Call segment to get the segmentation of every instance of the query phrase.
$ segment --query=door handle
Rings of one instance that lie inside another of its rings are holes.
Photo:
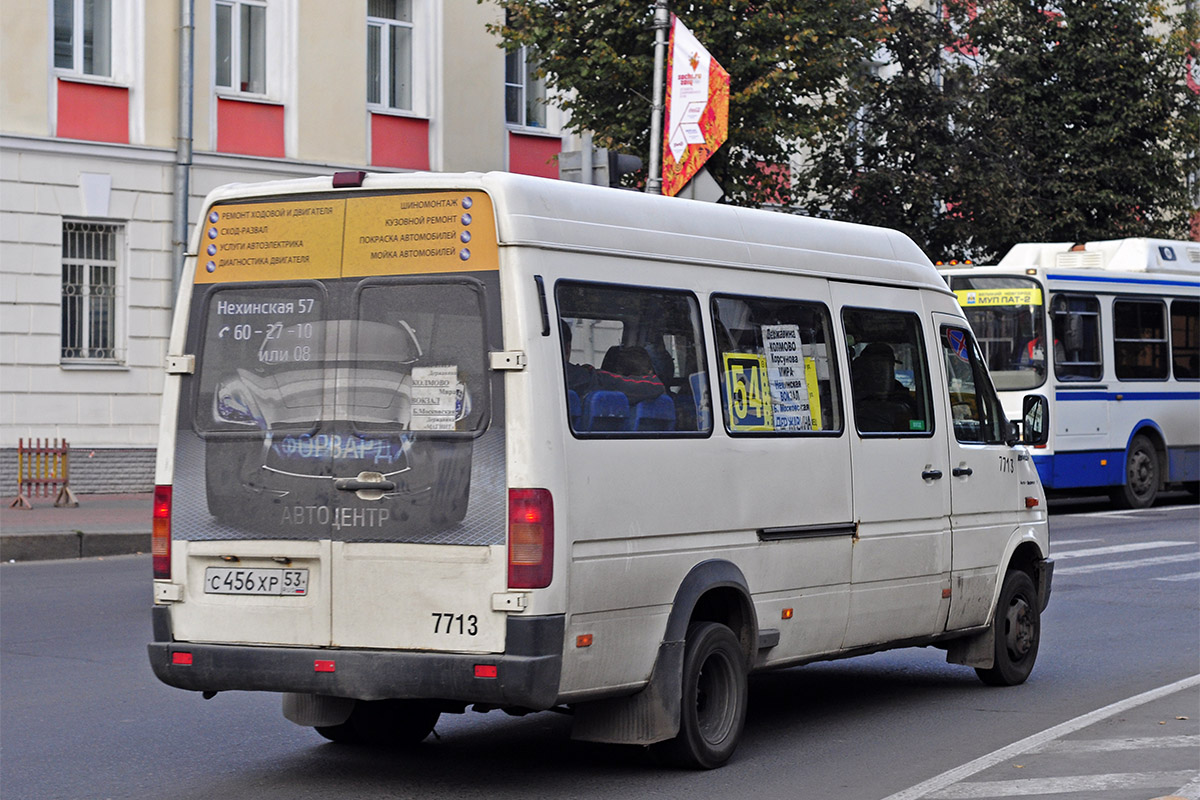
[[[952,471],[952,475],[955,477],[967,477],[973,474],[972,468],[968,467],[955,467]]]
[[[943,471],[936,469],[930,469],[922,472],[922,478],[925,480],[935,480],[943,478]]]
[[[335,488],[344,491],[351,491],[370,490],[391,491],[396,488],[395,482],[387,480],[370,481],[350,478],[344,478],[335,480]]]

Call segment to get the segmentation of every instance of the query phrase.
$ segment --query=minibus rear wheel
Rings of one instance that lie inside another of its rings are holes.
[[[994,643],[994,666],[987,669],[977,668],[976,673],[985,684],[996,686],[1011,686],[1023,683],[1031,673],[1037,656],[1040,640],[1040,614],[1037,591],[1030,576],[1022,570],[1013,569],[1006,574],[992,624]]]
[[[711,769],[721,766],[731,757],[739,742],[744,724],[748,697],[746,659],[738,638],[727,626],[712,622],[693,622],[687,631],[683,667],[680,730],[676,738],[654,745],[655,754],[668,763],[696,769]]]
[[[433,730],[440,716],[440,711],[436,706],[418,701],[392,700],[368,701],[358,700],[346,723],[330,726],[316,726],[315,730],[329,740],[340,743],[385,746],[399,746],[416,744],[425,739]]]

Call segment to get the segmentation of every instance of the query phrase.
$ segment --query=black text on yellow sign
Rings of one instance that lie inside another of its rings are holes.
[[[723,353],[725,393],[730,430],[741,431],[773,430],[774,425],[765,357],[757,354],[733,353]]]
[[[213,205],[205,219],[194,282],[213,283],[439,273],[497,269],[498,247],[491,199],[479,190],[340,197],[317,200],[232,203]]]

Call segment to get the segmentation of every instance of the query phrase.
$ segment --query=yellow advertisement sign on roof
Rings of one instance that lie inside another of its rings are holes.
[[[317,200],[266,200],[213,205],[205,221],[194,281],[198,284],[476,271],[496,269],[498,247],[491,199],[481,191],[331,197]]]

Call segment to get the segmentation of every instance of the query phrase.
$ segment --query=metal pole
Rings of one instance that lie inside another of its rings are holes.
[[[652,107],[648,174],[645,192],[651,194],[661,194],[661,156],[663,132],[664,82],[665,55],[670,18],[667,0],[655,0],[654,28],[655,36]]]
[[[176,161],[174,171],[173,222],[172,240],[173,296],[178,290],[182,277],[187,245],[187,236],[189,217],[189,183],[192,160],[194,59],[193,50],[194,24],[194,0],[180,0],[178,117]]]

